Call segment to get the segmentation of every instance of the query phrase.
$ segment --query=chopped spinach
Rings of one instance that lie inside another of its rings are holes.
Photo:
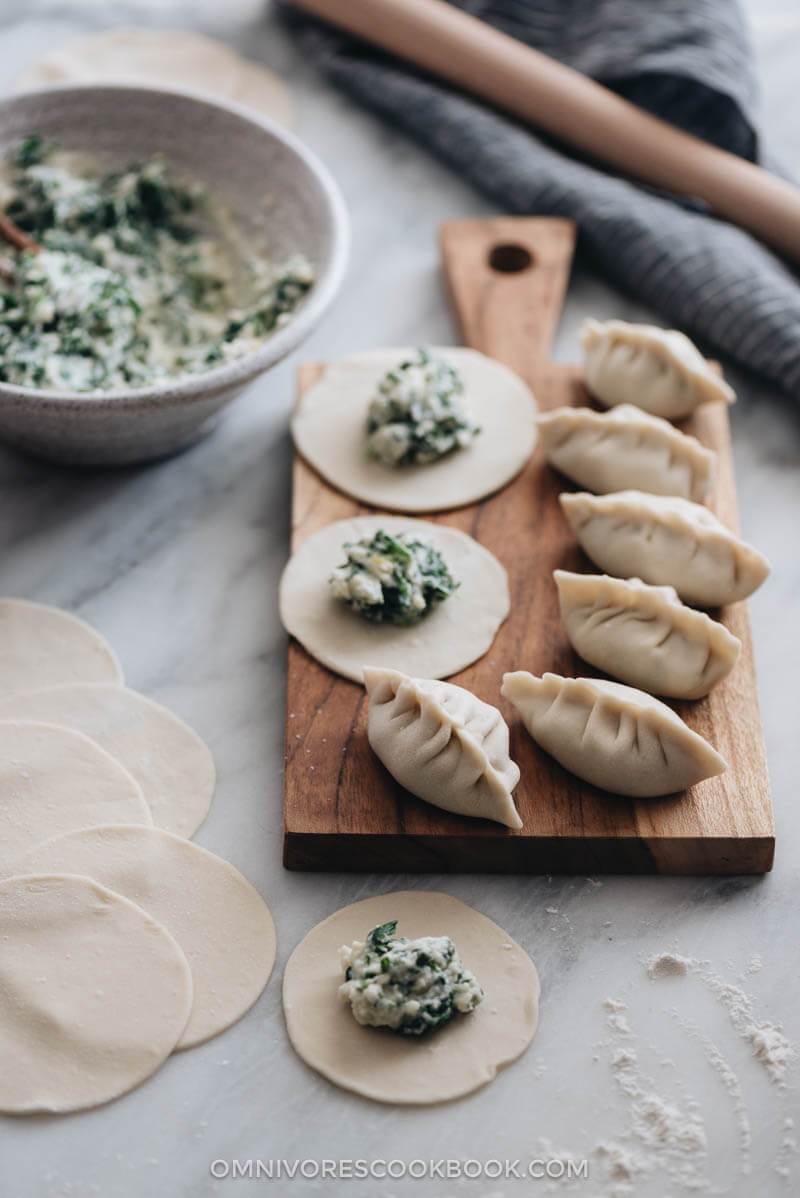
[[[372,621],[403,625],[416,622],[436,604],[452,595],[459,585],[453,578],[441,553],[427,540],[401,532],[393,536],[380,529],[373,537],[345,544],[346,561],[335,569],[329,581],[334,597],[341,600],[365,618]]]

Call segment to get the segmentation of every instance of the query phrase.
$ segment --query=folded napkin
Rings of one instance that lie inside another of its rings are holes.
[[[700,203],[687,202],[621,178],[577,158],[511,118],[377,50],[292,12],[288,18],[309,53],[335,84],[409,133],[493,198],[503,212],[569,217],[579,225],[580,247],[612,282],[656,311],[664,322],[684,329],[709,351],[723,353],[790,392],[800,393],[800,288],[791,270],[749,234],[708,214]],[[705,139],[753,161],[763,161],[754,119],[756,89],[751,54],[740,12],[733,0],[452,0],[461,8],[590,76],[644,108]]]

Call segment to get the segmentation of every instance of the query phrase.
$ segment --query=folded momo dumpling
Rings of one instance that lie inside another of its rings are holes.
[[[597,494],[630,489],[700,500],[710,487],[716,455],[695,438],[679,431],[666,421],[628,403],[603,414],[586,407],[563,407],[538,416],[537,423],[544,450],[550,464],[581,486]]]
[[[746,598],[762,584],[770,572],[769,562],[757,550],[738,538],[705,507],[678,497],[656,496],[639,491],[622,491],[598,497],[584,492],[560,494],[559,499],[568,520],[586,554],[606,572],[621,577],[637,577],[651,584],[673,586],[686,603],[714,607]]]
[[[586,575],[557,570],[553,574],[558,590],[561,614],[572,646],[584,660],[626,683],[653,693],[681,699],[699,699],[730,672],[740,656],[741,642],[722,625],[705,614],[682,604],[672,586],[654,587],[635,579],[622,580],[604,575]]]
[[[589,318],[582,331],[581,338],[584,351],[584,370],[586,385],[591,394],[607,407],[631,403],[655,415],[674,420],[688,416],[701,404],[715,400],[730,403],[735,400],[735,392],[712,368],[688,337],[678,331],[614,320],[603,323]]]
[[[363,678],[369,699],[368,738],[373,750],[396,781],[419,798],[451,812],[494,820],[516,830],[523,825],[511,796],[521,773],[509,755],[509,730],[499,711],[461,687],[441,681],[413,679],[393,669],[364,667]]]
[[[522,671],[504,675],[501,693],[515,705],[531,737],[567,770],[603,790],[634,797],[654,797],[678,792],[726,770],[725,760],[701,737],[690,729],[668,706],[640,690],[609,681],[583,678],[571,679],[548,673],[541,678]]]

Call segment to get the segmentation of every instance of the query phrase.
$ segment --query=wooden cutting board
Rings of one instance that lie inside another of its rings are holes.
[[[728,772],[677,796],[639,800],[607,795],[567,773],[534,744],[499,691],[503,672],[516,669],[581,676],[594,673],[572,653],[560,619],[552,569],[592,570],[562,516],[556,497],[568,484],[548,467],[538,447],[527,467],[508,487],[479,504],[431,517],[471,533],[500,559],[509,573],[512,610],[488,655],[450,680],[501,708],[511,725],[511,752],[522,773],[515,797],[524,826],[519,832],[443,812],[409,795],[393,781],[369,749],[366,732],[367,702],[362,687],[328,672],[292,640],[288,652],[284,849],[284,866],[301,870],[717,874],[758,873],[771,869],[774,850],[772,811],[746,603],[735,604],[721,613],[724,624],[743,641],[742,658],[730,676],[700,702],[675,704],[679,714],[726,757]],[[441,231],[445,274],[465,343],[503,362],[529,382],[541,409],[589,403],[578,367],[549,362],[548,353],[563,303],[574,246],[574,226],[559,219],[499,218],[448,223]],[[373,511],[337,492],[296,456],[293,477],[292,548],[333,520]],[[738,526],[727,411],[723,404],[709,404],[682,426],[719,454],[712,508],[729,527]],[[324,365],[300,367],[300,394],[325,371]]]

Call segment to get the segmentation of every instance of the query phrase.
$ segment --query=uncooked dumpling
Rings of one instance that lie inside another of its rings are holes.
[[[313,534],[294,552],[281,577],[279,597],[281,619],[285,627],[321,664],[359,683],[364,665],[377,665],[401,670],[415,676],[447,677],[486,654],[510,608],[507,573],[496,557],[467,534],[445,525],[399,517],[365,516],[338,521]],[[327,581],[346,556],[343,545],[374,537],[380,529],[393,536],[404,531],[429,541],[441,554],[459,588],[414,624],[402,625],[368,621],[333,596]]]
[[[501,693],[514,704],[532,738],[568,771],[603,790],[632,797],[655,797],[679,792],[707,778],[723,773],[727,767],[724,759],[701,737],[694,732],[665,704],[642,691],[610,681],[584,678],[571,679],[548,673],[540,678],[522,670],[504,675]]]
[[[343,908],[311,930],[291,954],[284,974],[283,1003],[290,1043],[304,1062],[335,1084],[376,1101],[395,1104],[432,1104],[459,1098],[485,1084],[526,1050],[534,1035],[538,1021],[539,979],[531,958],[501,927],[451,895],[426,891],[401,891],[367,899]],[[451,937],[464,965],[478,978],[486,997],[471,1014],[449,1020],[442,1028],[418,1039],[359,1024],[338,994],[343,978],[339,956],[340,947],[363,938],[374,927],[394,920],[406,938],[443,935]]]
[[[112,648],[93,628],[73,615],[54,607],[18,599],[0,599],[0,694],[7,695],[13,692],[52,685],[72,683],[118,683],[122,681],[122,670]]]
[[[8,1113],[65,1112],[96,1106],[128,1092],[159,1068],[180,1037],[192,1007],[191,975],[184,955],[171,935],[142,909],[87,877],[71,875],[26,876],[0,880],[0,1111]]]
[[[602,323],[590,318],[584,325],[581,338],[584,351],[584,369],[586,385],[591,394],[607,407],[628,403],[633,404],[655,415],[674,420],[690,416],[700,404],[712,401],[734,402],[735,392],[706,361],[689,338],[679,331],[615,320]]]
[[[650,493],[679,496],[697,501],[701,500],[711,485],[715,454],[696,439],[677,430],[669,423],[628,403],[603,413],[584,407],[562,407],[539,416],[537,422],[541,441],[550,464],[587,490],[600,494],[625,489],[638,489]]]
[[[699,699],[728,674],[739,659],[742,643],[721,624],[704,613],[683,605],[672,587],[654,587],[635,579],[622,580],[604,575],[586,575],[556,570],[553,575],[558,589],[561,613],[571,644],[585,661],[626,683],[652,693],[680,699]]]
[[[397,511],[426,512],[449,509],[475,502],[507,484],[526,464],[535,444],[535,400],[524,382],[503,365],[469,348],[435,347],[430,352],[441,356],[456,369],[464,384],[463,402],[480,430],[467,447],[455,450],[431,464],[391,468],[366,454],[366,423],[368,406],[381,378],[415,351],[404,348],[372,350],[328,366],[322,376],[301,398],[291,426],[298,451],[324,478],[341,491],[375,507]]]
[[[12,864],[16,873],[65,873],[85,875],[135,903],[166,928],[183,950],[193,977],[192,1011],[176,1045],[179,1049],[197,1045],[229,1027],[251,1007],[267,983],[275,957],[275,928],[268,908],[254,887],[229,863],[187,840],[158,829],[132,826],[88,827],[39,843]]]
[[[597,497],[584,492],[560,494],[560,503],[584,551],[602,570],[619,577],[637,577],[651,584],[673,586],[684,601],[701,606],[714,607],[740,600],[752,594],[766,579],[770,570],[769,563],[757,550],[734,535],[705,507],[680,498],[650,495],[640,491],[625,491]]]
[[[411,793],[440,808],[463,815],[494,820],[514,829],[523,826],[511,796],[519,780],[519,769],[509,756],[509,730],[499,711],[463,688],[444,682],[410,678],[394,669],[364,668],[364,682],[369,697],[368,736],[370,746],[395,779]]]
[[[206,817],[214,791],[215,771],[212,754],[194,731],[168,710],[121,685],[73,685],[47,688],[0,698],[0,719],[13,718],[47,722],[71,728],[87,735],[124,765],[140,785],[156,825],[183,836],[191,836]]]
[[[0,871],[7,870],[30,846],[59,833],[95,824],[114,823],[152,825],[152,818],[139,785],[118,761],[82,733],[46,723],[9,721],[0,721]]]

